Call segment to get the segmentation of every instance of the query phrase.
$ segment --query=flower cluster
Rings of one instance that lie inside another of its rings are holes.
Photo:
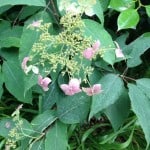
[[[33,44],[32,49],[29,56],[26,56],[23,60],[21,65],[23,70],[24,70],[25,74],[33,73],[37,75],[38,79],[37,84],[45,91],[49,91],[49,85],[52,81],[47,75],[51,75],[51,73],[61,72],[62,75],[67,74],[71,79],[68,84],[64,84],[60,85],[60,87],[66,95],[73,95],[82,91],[85,92],[90,96],[101,92],[101,86],[96,86],[94,85],[86,89],[86,87],[80,89],[80,85],[82,81],[86,82],[88,77],[92,74],[93,70],[91,63],[84,63],[85,59],[91,60],[93,58],[99,53],[100,47],[100,40],[93,41],[91,37],[86,37],[84,34],[84,23],[81,18],[81,13],[77,13],[73,14],[69,12],[75,12],[74,8],[78,6],[74,3],[67,8],[67,13],[60,19],[60,23],[62,26],[62,31],[56,35],[52,35],[49,33],[50,23],[43,23],[43,21],[39,20],[33,22],[27,27],[35,30],[40,32],[39,40]],[[47,76],[45,77],[42,76],[43,72]],[[76,79],[81,78],[81,80]],[[80,76],[82,75],[82,79]]]
[[[81,90],[80,86],[81,80],[74,78],[72,78],[69,82],[68,84],[61,84],[60,87],[65,94],[66,95],[73,95],[82,91],[83,90],[83,92],[84,92],[89,96],[90,96],[101,93],[102,91],[101,84],[94,84],[93,86],[86,88],[88,87],[82,87],[82,90]]]

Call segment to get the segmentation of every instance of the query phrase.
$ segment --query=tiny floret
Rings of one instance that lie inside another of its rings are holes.
[[[47,77],[43,78],[40,74],[38,77],[38,83],[42,88],[44,91],[48,91],[49,90],[48,86],[51,82],[51,79]]]
[[[82,90],[89,96],[90,96],[101,93],[102,91],[101,84],[95,84],[91,87],[87,87],[89,88],[82,87]]]
[[[70,95],[70,96],[75,94],[81,92],[80,85],[81,81],[75,78],[72,78],[69,82],[68,84],[64,84],[60,85],[60,87],[62,90],[66,95]]]

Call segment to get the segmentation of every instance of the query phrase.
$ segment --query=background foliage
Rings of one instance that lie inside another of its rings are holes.
[[[64,13],[60,10],[61,0],[54,1],[36,0],[1,0],[0,3],[0,130],[0,149],[13,149],[24,150],[28,149],[33,150],[74,150],[110,150],[122,149],[131,150],[138,150],[149,149],[150,137],[150,85],[150,62],[149,58],[150,54],[149,50],[150,46],[150,2],[142,0],[96,0],[96,4],[93,9],[94,15],[90,16],[83,14],[82,19],[85,23],[84,32],[84,36],[91,36],[93,40],[100,40],[102,49],[111,49],[102,56],[92,61],[91,65],[94,69],[93,73],[89,78],[90,84],[101,83],[103,92],[97,95],[89,96],[83,93],[79,93],[72,96],[66,96],[61,90],[59,86],[67,80],[67,77],[62,77],[58,70],[57,74],[51,74],[52,81],[47,92],[44,92],[37,84],[37,76],[33,73],[26,75],[21,68],[21,63],[24,57],[30,54],[33,44],[39,40],[40,32],[26,28],[34,21],[41,20],[45,23],[53,23],[48,32],[56,36],[63,29],[59,22]],[[124,54],[126,59],[116,58],[115,53],[111,48],[116,48],[113,41],[117,41]],[[87,7],[91,8],[90,1]],[[85,5],[86,1],[80,1]]]

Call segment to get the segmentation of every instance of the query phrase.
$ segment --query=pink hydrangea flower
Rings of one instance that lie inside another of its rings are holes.
[[[83,53],[83,57],[85,57],[87,59],[92,59],[96,52],[99,50],[100,46],[100,41],[98,40],[91,46],[93,47],[90,47],[84,50]]]
[[[82,90],[89,96],[90,96],[101,93],[102,92],[101,85],[102,84],[94,84],[93,86],[88,88],[82,87]]]
[[[60,85],[60,87],[65,94],[68,95],[73,95],[77,93],[81,92],[80,85],[81,81],[75,78],[72,78],[69,82],[68,84],[64,84]]]
[[[121,49],[120,48],[118,43],[114,41],[114,43],[115,43],[117,48],[115,49],[115,53],[117,58],[124,58],[125,57]]]
[[[43,78],[40,74],[38,77],[38,84],[42,87],[44,91],[48,91],[49,90],[48,86],[50,82],[51,84],[51,79],[47,77]]]

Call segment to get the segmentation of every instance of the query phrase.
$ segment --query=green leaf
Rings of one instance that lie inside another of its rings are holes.
[[[99,83],[103,86],[102,87],[103,92],[99,94],[93,96],[92,102],[90,115],[89,118],[93,117],[95,114],[107,108],[111,105],[115,103],[117,101],[121,94],[123,89],[124,89],[124,86],[122,81],[117,75],[111,74],[107,74],[109,75],[106,75],[102,78],[101,79],[98,83]]]
[[[3,81],[4,83],[3,75],[1,71],[1,65],[0,68],[0,99],[3,93]]]
[[[17,26],[13,28],[10,28],[8,25],[8,28],[4,28],[6,29],[2,31],[0,35],[0,46],[3,47],[19,47],[20,45],[20,39],[22,32],[22,27]]]
[[[109,4],[110,8],[111,8],[121,12],[122,11],[126,10],[130,8],[134,8],[135,6],[135,2],[132,1],[134,0],[118,0],[120,1],[116,0],[111,0],[110,2],[110,6]]]
[[[31,16],[41,9],[41,7],[33,6],[24,6],[22,11],[20,15],[19,16],[19,20],[21,20],[25,19],[30,16]]]
[[[30,144],[30,148],[28,149],[33,150],[45,150],[45,146],[44,139],[39,139],[41,140],[34,141],[34,142]],[[20,149],[19,148],[19,150],[20,150]]]
[[[12,7],[13,6],[7,5],[6,6],[0,7],[0,14],[4,13],[6,11]]]
[[[49,91],[47,92],[43,95],[42,104],[42,111],[44,111],[51,108],[58,100],[59,102],[61,95],[62,97],[62,92],[60,92],[60,90],[58,86],[56,81],[52,83],[49,88]]]
[[[1,131],[0,129],[0,135],[6,138],[7,136],[8,138],[9,131],[15,127],[15,125],[12,119],[10,118],[4,118],[0,120],[0,127]]]
[[[137,11],[138,10],[132,9],[128,9],[124,11],[120,13],[120,14],[117,21],[118,26],[118,30],[124,29],[131,28],[135,29],[137,24],[138,24],[139,20],[139,15]]]
[[[43,131],[57,119],[57,118],[54,111],[48,110],[46,111],[41,114],[40,114],[33,119],[31,123],[33,128],[37,133],[41,133]]]
[[[32,73],[31,73],[27,75],[24,73],[24,80],[25,86],[24,91],[24,95],[26,95],[26,94],[32,87],[38,83],[38,76],[36,74]]]
[[[146,12],[149,18],[150,16],[150,5],[146,5],[145,8],[146,8]]]
[[[85,119],[86,119],[89,112],[89,110],[91,102],[90,103],[91,98],[88,96],[87,96],[83,93],[80,93],[76,94],[72,96],[66,96],[59,100],[61,101],[57,102],[57,111],[59,119],[63,122],[68,124],[79,123],[85,121]]]
[[[103,10],[101,6],[101,4],[99,0],[96,0],[96,3],[93,7],[93,11],[97,16],[101,22],[103,26],[104,22],[104,19]]]
[[[119,127],[123,124],[129,113],[130,109],[130,103],[128,94],[126,90],[127,89],[124,89],[121,94],[116,103],[115,103],[107,108],[106,107],[105,113],[106,115],[109,119],[115,131],[118,130]]]
[[[31,0],[33,1],[29,0],[24,0],[26,1],[22,0],[1,0],[0,3],[0,7],[7,5],[26,5],[37,6],[41,6],[45,7],[46,6],[46,2],[43,0]]]
[[[101,5],[103,9],[103,11],[106,11],[110,2],[110,0],[100,0]]]
[[[20,101],[24,102],[25,103],[31,103],[32,99],[32,96],[30,91],[27,92],[25,96],[24,93],[24,87],[23,72],[20,66],[19,65],[19,61],[15,60],[17,61],[6,61],[3,63],[3,67],[4,79],[6,87],[9,91],[12,94]]]
[[[127,66],[130,67],[134,67],[140,65],[142,62],[140,58],[141,55],[149,48],[150,48],[150,32],[146,33],[145,33],[139,37],[131,43],[125,48],[125,52],[129,54],[128,55],[131,57],[127,60]]]
[[[147,140],[147,143],[150,143],[150,118],[149,120],[150,112],[150,100],[146,96],[141,89],[139,89],[136,85],[130,84],[128,84],[129,90],[129,95],[131,102],[132,109],[135,113],[138,118],[138,120],[144,132],[146,140]]]
[[[67,126],[64,124],[58,121],[57,121],[52,128],[50,128],[46,135],[45,144],[45,149],[48,150],[67,150],[67,145],[68,147],[67,140]]]
[[[115,55],[114,50],[115,48],[114,43],[111,37],[108,33],[103,27],[102,25],[94,21],[87,19],[84,20],[85,25],[84,32],[85,36],[93,37],[91,38],[94,40],[99,40],[101,44],[101,49],[105,49],[105,54],[104,52],[103,58],[106,62],[112,65],[115,61]]]
[[[85,36],[91,36],[93,40],[100,40],[101,44],[101,47],[106,48],[108,48],[108,46],[113,47],[114,47],[114,44],[111,37],[107,31],[106,31],[102,25],[94,21],[87,19],[82,20],[84,21],[85,25],[84,32]]]
[[[150,99],[150,79],[148,78],[144,78],[136,80],[137,86],[140,90],[141,89],[142,92],[146,94],[145,95]]]
[[[109,50],[109,49],[105,51],[102,57],[103,57],[103,60],[106,60],[104,61],[110,64],[113,65],[116,59],[114,58],[116,58],[115,55],[115,51],[113,50]]]

